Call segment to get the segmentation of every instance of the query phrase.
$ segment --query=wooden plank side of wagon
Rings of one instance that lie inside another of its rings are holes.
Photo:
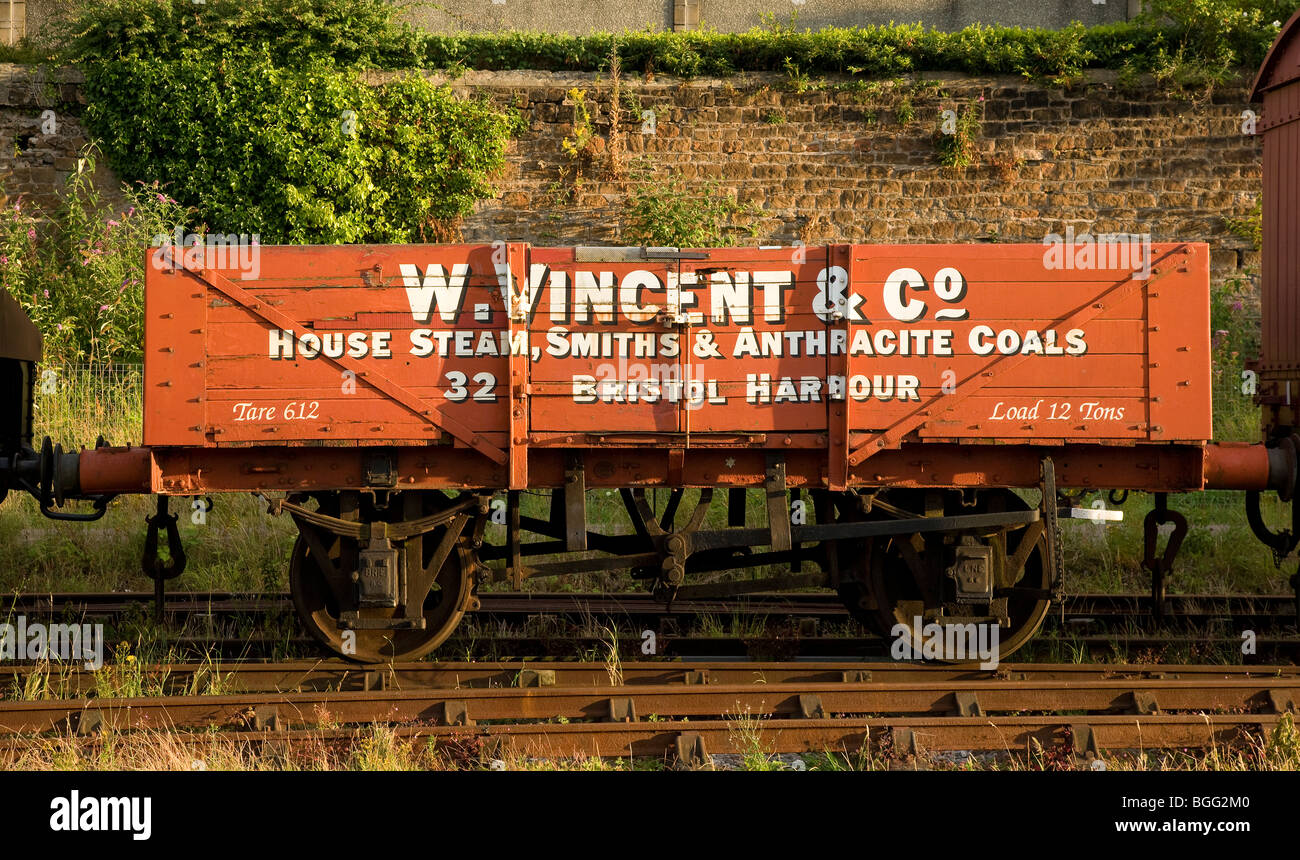
[[[208,328],[205,292],[172,266],[165,265],[158,248],[145,250],[145,289],[143,443],[150,446],[203,446],[207,441],[207,410],[205,386],[207,357],[205,344]]]
[[[849,321],[853,333],[877,327],[952,332],[950,354],[919,357],[849,355],[850,374],[862,380],[858,394],[885,369],[921,378],[920,395],[904,404],[873,396],[849,397],[851,436],[847,457],[852,467],[878,451],[897,447],[906,437],[1022,441],[1070,440],[1122,444],[1150,441],[1200,441],[1209,436],[1208,251],[1204,245],[1151,245],[1151,271],[1146,278],[1127,270],[1050,267],[1042,245],[959,246],[854,246],[852,280],[854,290],[880,297],[869,322]]]
[[[490,246],[262,246],[254,250],[255,271],[222,270],[182,260],[183,271],[151,271],[145,288],[149,307],[168,313],[180,294],[198,303],[186,311],[201,335],[184,349],[189,363],[201,371],[185,384],[204,406],[198,432],[183,436],[174,433],[176,404],[156,399],[146,413],[160,416],[157,428],[171,427],[170,435],[150,434],[151,444],[342,444],[373,445],[449,443],[470,448],[498,463],[507,462],[507,355],[500,350],[506,315]],[[150,312],[146,341],[169,333],[160,313]]]

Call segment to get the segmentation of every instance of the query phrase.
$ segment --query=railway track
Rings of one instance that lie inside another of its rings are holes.
[[[725,600],[682,600],[667,606],[648,593],[572,593],[491,592],[479,596],[481,607],[473,616],[495,622],[521,625],[538,616],[549,615],[581,620],[595,617],[643,620],[696,618],[704,616],[778,616],[843,624],[849,616],[839,599],[820,593],[758,593]],[[1254,595],[1220,594],[1216,595],[1171,595],[1166,598],[1165,624],[1195,624],[1218,618],[1266,626],[1296,625],[1296,598],[1289,594]],[[0,610],[31,615],[110,617],[152,608],[153,594],[145,592],[90,592],[11,595],[0,600]],[[288,593],[178,592],[168,595],[163,614],[173,617],[262,615],[293,612],[293,606]],[[1047,620],[1067,624],[1127,622],[1151,618],[1150,595],[1085,593],[1067,596],[1061,612],[1050,614]]]
[[[382,672],[323,664],[256,664],[233,666],[227,684],[290,685],[288,690],[209,695],[0,701],[0,743],[15,749],[48,732],[81,737],[108,730],[227,731],[254,742],[343,742],[349,725],[392,723],[403,737],[456,738],[503,744],[525,754],[614,756],[678,754],[687,759],[736,749],[739,734],[760,732],[772,742],[769,752],[853,751],[868,748],[904,753],[949,750],[1023,752],[1033,743],[1074,755],[1114,750],[1230,744],[1271,730],[1300,698],[1300,667],[1106,666],[1013,664],[992,673],[960,668],[897,664],[707,664],[666,666],[662,664],[407,664]],[[214,671],[212,667],[171,666],[176,677]]]
[[[700,599],[677,602],[668,607],[644,593],[602,594],[548,594],[498,592],[481,595],[481,607],[443,646],[439,654],[473,659],[590,658],[616,648],[622,658],[790,660],[887,659],[888,642],[862,632],[837,598],[818,593],[756,593],[734,602]],[[1296,633],[1292,595],[1214,595],[1169,597],[1165,619],[1151,618],[1149,596],[1133,594],[1076,594],[1044,621],[1045,636],[1030,651],[1057,660],[1068,647],[1070,659],[1216,660],[1241,650],[1241,630],[1255,631],[1254,652],[1243,658],[1254,663],[1300,660],[1300,637]],[[169,595],[163,615],[170,623],[159,640],[181,653],[211,654],[224,659],[300,657],[317,653],[314,641],[296,632],[291,601],[286,593],[179,592]],[[151,593],[16,594],[0,603],[1,614],[115,623],[152,611]]]
[[[1300,666],[1109,665],[1025,663],[1003,664],[994,673],[961,666],[928,665],[904,662],[672,662],[654,661],[618,663],[563,661],[406,662],[371,668],[337,660],[275,662],[243,661],[228,663],[174,663],[143,667],[142,672],[163,692],[174,695],[212,685],[241,692],[342,691],[486,688],[521,688],[551,686],[587,688],[610,685],[612,667],[623,686],[675,684],[694,685],[761,683],[776,684],[841,682],[936,683],[987,680],[1070,682],[1080,680],[1219,680],[1264,679],[1300,675]],[[48,683],[57,695],[76,697],[92,694],[100,684],[94,673],[73,668],[46,668],[0,663],[0,690],[14,690],[35,673],[47,672]]]
[[[540,760],[592,757],[665,759],[689,767],[713,766],[718,755],[753,755],[757,746],[763,756],[820,754],[873,755],[904,767],[925,769],[935,753],[954,763],[985,754],[1030,763],[1033,769],[1080,769],[1113,756],[1168,751],[1260,749],[1284,717],[1273,715],[1163,714],[1141,717],[1124,715],[1056,716],[914,717],[910,718],[848,717],[830,719],[734,718],[647,722],[520,723],[466,726],[396,726],[389,729],[393,737],[408,742],[427,742],[470,769],[510,753]],[[252,750],[282,754],[291,749],[352,748],[363,735],[356,727],[239,732],[238,741]],[[48,744],[46,737],[0,735],[0,751],[19,756]],[[179,730],[167,735],[172,742],[192,745],[199,752],[214,741],[214,733]],[[95,744],[95,734],[63,739],[64,743]]]

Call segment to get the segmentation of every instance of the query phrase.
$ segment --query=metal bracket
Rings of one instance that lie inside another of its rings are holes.
[[[677,736],[676,745],[677,759],[679,766],[687,768],[702,768],[711,763],[702,736],[695,732],[682,732]]]
[[[921,751],[915,732],[909,728],[892,728],[891,733],[892,747],[895,755],[901,758],[919,756]]]
[[[577,263],[631,263],[647,261],[703,260],[709,259],[709,253],[705,251],[684,251],[675,247],[643,246],[574,246],[574,258]]]
[[[1100,758],[1100,753],[1094,729],[1089,724],[1070,724],[1070,730],[1072,739],[1073,753],[1077,763],[1082,763]]]
[[[812,719],[823,719],[827,716],[821,700],[819,696],[811,694],[799,694],[798,701],[800,714],[803,718]]]
[[[1136,690],[1131,693],[1132,703],[1132,713],[1140,715],[1155,715],[1159,713],[1160,709],[1154,692]]]
[[[955,601],[960,604],[988,603],[993,597],[995,582],[994,570],[993,547],[976,544],[973,537],[963,536],[960,544],[954,547],[954,564],[946,570],[947,577],[953,581],[955,588]]]
[[[404,560],[386,533],[386,522],[369,523],[369,537],[362,541],[355,575],[357,606],[364,608],[394,608],[398,605],[399,591],[399,568]]]
[[[530,687],[556,686],[556,675],[554,669],[542,670],[525,669],[520,672],[517,681],[517,686],[522,688]]]
[[[1270,689],[1267,693],[1270,708],[1273,712],[1278,714],[1287,713],[1297,713],[1297,709],[1296,700],[1291,690]]]
[[[168,512],[168,496],[158,495],[155,515],[146,518],[147,527],[141,568],[146,575],[155,581],[155,620],[161,624],[165,597],[165,581],[180,576],[185,569],[187,560],[177,525],[177,516]],[[169,559],[164,563],[158,556],[158,534],[160,525],[166,529]]]
[[[449,726],[472,726],[476,724],[468,715],[467,703],[462,700],[449,700],[442,703],[442,724]]]
[[[397,484],[397,458],[395,453],[390,451],[367,451],[363,456],[363,482],[366,487],[394,488]]]
[[[1292,528],[1272,532],[1264,522],[1260,508],[1260,492],[1256,490],[1246,492],[1246,507],[1247,521],[1253,534],[1272,551],[1275,566],[1280,567],[1282,562],[1300,543],[1300,505],[1292,500]]]
[[[608,699],[608,713],[606,721],[613,722],[633,723],[638,722],[634,700],[629,697],[616,697]]]
[[[765,484],[768,521],[770,536],[770,544],[774,552],[783,552],[791,550],[792,545],[789,499],[786,481],[786,464],[784,454],[779,452],[768,452],[767,459]]]
[[[957,715],[965,717],[976,716],[984,716],[985,712],[978,700],[977,695],[974,691],[962,691],[954,694]]]
[[[1167,509],[1167,494],[1158,492],[1155,496],[1155,507],[1144,517],[1144,558],[1140,565],[1151,573],[1152,585],[1152,611],[1155,618],[1163,618],[1165,613],[1166,579],[1172,572],[1174,561],[1183,540],[1188,532],[1187,520],[1181,513]],[[1163,553],[1157,557],[1158,527],[1167,523],[1174,523],[1174,529],[1169,538]]]
[[[257,731],[272,731],[280,728],[280,721],[277,707],[273,704],[267,704],[256,707],[252,714],[250,721],[253,729]]]
[[[566,464],[564,494],[564,517],[566,550],[571,552],[585,551],[587,546],[586,494],[584,461],[582,452],[569,452],[566,457]]]
[[[1040,465],[1041,475],[1040,489],[1042,493],[1041,508],[1042,517],[1045,522],[1045,534],[1047,562],[1050,566],[1049,577],[1052,601],[1060,603],[1063,599],[1063,550],[1058,518],[1057,492],[1054,463],[1051,457],[1044,457]]]
[[[509,553],[509,576],[512,586],[516,590],[522,590],[524,575],[521,542],[522,538],[520,496],[520,490],[508,490],[506,502],[507,512],[507,542]]]

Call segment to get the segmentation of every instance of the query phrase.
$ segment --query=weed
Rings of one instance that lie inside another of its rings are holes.
[[[776,759],[765,745],[762,738],[763,718],[752,714],[748,708],[742,713],[727,717],[729,725],[728,734],[731,747],[739,751],[741,758],[741,767],[747,771],[774,771],[783,769],[780,761]]]
[[[1251,242],[1251,247],[1257,251],[1262,247],[1262,197],[1260,197],[1247,215],[1240,219],[1225,217],[1225,222],[1230,232]]]
[[[647,176],[632,191],[626,207],[622,230],[623,240],[629,244],[680,247],[726,247],[736,244],[734,235],[743,230],[751,236],[756,235],[757,225],[743,226],[739,222],[756,214],[750,207],[740,204],[732,194],[723,191],[717,183],[707,182],[696,188],[688,188],[680,174],[673,172],[666,181]]]
[[[622,686],[624,679],[617,630],[612,627],[605,627],[604,632],[606,638],[602,640],[606,646],[604,658],[604,664],[611,686],[618,687]]]
[[[983,95],[977,101],[951,111],[945,111],[940,114],[940,123],[934,138],[939,163],[947,167],[964,168],[974,164],[976,153],[976,140],[978,136],[983,102]]]

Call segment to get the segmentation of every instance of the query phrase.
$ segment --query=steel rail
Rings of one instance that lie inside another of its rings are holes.
[[[846,752],[885,747],[898,759],[925,752],[999,752],[1025,755],[1037,748],[1075,753],[1074,736],[1086,725],[1099,752],[1128,750],[1185,749],[1240,743],[1244,735],[1260,736],[1276,727],[1279,717],[1267,715],[1167,715],[1143,717],[1100,715],[1084,717],[1021,716],[812,719],[769,719],[757,726],[758,743],[767,754]],[[470,738],[500,742],[504,747],[541,758],[586,756],[613,757],[650,756],[681,756],[684,744],[706,755],[753,753],[754,741],[733,720],[668,724],[628,723],[588,723],[485,726],[471,729],[438,727],[397,730],[405,738],[427,737],[445,742]]]
[[[648,593],[574,593],[488,592],[478,595],[482,605],[478,615],[527,616],[546,614],[576,614],[666,617],[688,615],[781,613],[786,615],[843,618],[848,614],[835,596],[813,592],[753,593],[726,599],[678,600],[669,608]],[[1165,610],[1173,619],[1236,616],[1274,617],[1294,621],[1295,597],[1289,594],[1209,594],[1205,595],[1168,595]],[[29,593],[0,597],[0,606],[9,611],[54,614],[117,614],[153,602],[153,592],[88,592],[84,593]],[[228,614],[292,611],[289,593],[171,592],[164,607],[166,612]],[[1083,593],[1067,596],[1063,611],[1069,616],[1121,617],[1145,615],[1150,611],[1150,595]]]
[[[1134,679],[1023,681],[869,682],[697,685],[685,684],[589,687],[482,688],[323,692],[0,702],[0,732],[25,733],[69,729],[166,729],[214,726],[225,728],[414,721],[450,724],[487,720],[616,720],[654,715],[660,718],[696,718],[748,714],[776,717],[839,715],[902,715],[911,716],[1032,712],[1155,713],[1159,711],[1286,711],[1300,698],[1300,676],[1282,678]]]
[[[1147,716],[1120,715],[949,717],[852,717],[840,719],[760,719],[745,727],[732,719],[652,722],[552,723],[470,726],[396,726],[390,731],[403,740],[432,742],[436,749],[460,750],[481,759],[511,752],[541,759],[589,757],[615,758],[650,757],[677,760],[679,764],[710,765],[715,754],[753,754],[756,742],[765,754],[850,754],[868,750],[899,761],[901,766],[922,767],[925,752],[1002,753],[1016,758],[1060,756],[1052,766],[1063,768],[1112,753],[1241,746],[1245,740],[1261,747],[1281,718],[1274,715],[1175,714]],[[359,739],[357,729],[243,731],[232,737],[254,749],[350,747]],[[49,745],[48,737],[0,736],[0,747],[15,754]],[[170,740],[202,748],[212,744],[213,734],[180,731],[168,735]],[[69,737],[64,742],[96,743],[94,737]]]
[[[472,662],[410,662],[371,667],[335,660],[276,662],[249,661],[161,664],[141,667],[144,675],[173,693],[201,688],[207,681],[238,692],[277,692],[325,690],[504,688],[538,686],[586,687],[610,685],[610,664],[568,661]],[[875,682],[944,683],[995,679],[1033,681],[1202,679],[1208,681],[1253,678],[1264,679],[1300,676],[1300,666],[1226,666],[1202,665],[1006,663],[992,673],[971,667],[901,662],[659,662],[620,663],[617,673],[625,687],[646,684],[701,684]],[[35,676],[57,690],[73,696],[97,690],[96,673],[73,667],[0,664],[0,689],[22,689],[25,680]]]

